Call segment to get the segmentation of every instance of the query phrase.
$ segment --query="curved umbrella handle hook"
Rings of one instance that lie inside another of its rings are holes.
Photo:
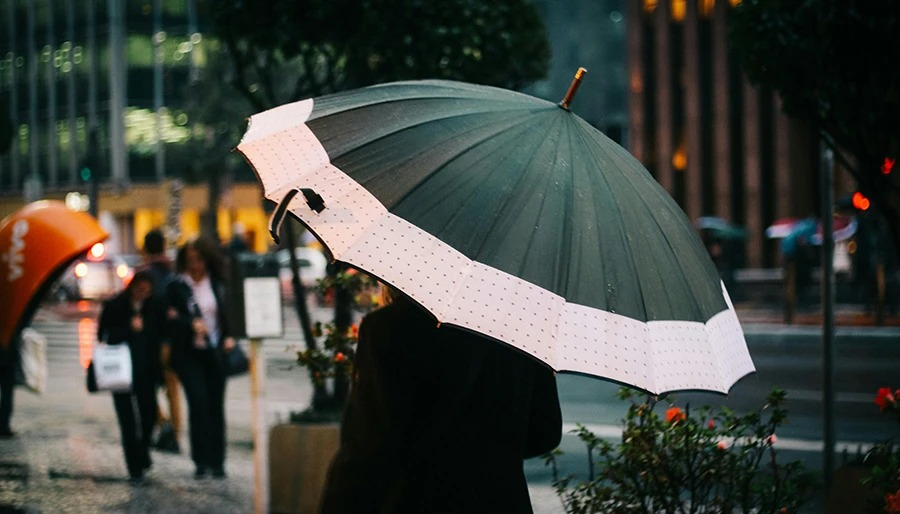
[[[325,208],[325,204],[323,198],[313,190],[308,188],[296,188],[288,191],[276,208],[271,217],[269,223],[270,234],[276,244],[280,244],[280,238],[279,234],[287,212],[287,208],[292,199],[299,193],[303,194],[307,204],[310,208],[317,213],[321,213]]]

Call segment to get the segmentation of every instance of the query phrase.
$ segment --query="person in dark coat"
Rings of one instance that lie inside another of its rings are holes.
[[[168,417],[159,408],[156,425],[159,438],[153,443],[157,449],[174,453],[180,453],[179,443],[182,425],[181,386],[176,373],[171,366],[171,346],[168,340],[163,337],[159,344],[162,369],[161,382],[168,405]],[[153,229],[144,236],[144,244],[145,264],[142,269],[147,269],[152,275],[154,279],[154,296],[160,307],[166,309],[166,291],[168,284],[174,277],[174,272],[171,264],[165,253],[165,238],[163,232],[159,229]]]
[[[340,447],[329,470],[320,513],[528,513],[532,511],[522,460],[553,450],[561,440],[562,421],[554,374],[548,367],[508,346],[454,327],[439,327],[433,318],[412,301],[393,292],[394,302],[365,316],[360,325],[353,383],[342,421]]]
[[[15,433],[11,428],[11,419],[13,411],[14,399],[14,391],[16,383],[16,378],[20,365],[20,356],[19,351],[20,341],[17,336],[6,348],[0,348],[0,439],[6,439],[14,437]]]
[[[99,318],[97,332],[98,341],[114,344],[128,344],[132,361],[132,387],[130,392],[114,392],[112,396],[120,428],[127,469],[132,482],[140,482],[145,472],[151,465],[150,451],[151,437],[157,414],[156,385],[160,379],[161,370],[158,343],[163,322],[161,309],[153,303],[153,276],[148,271],[137,271],[125,290],[104,303]]]
[[[203,478],[210,474],[215,478],[225,478],[224,464],[226,440],[225,427],[226,353],[234,348],[236,343],[230,332],[221,257],[216,246],[204,238],[187,243],[180,249],[176,258],[177,278],[169,283],[167,291],[169,338],[171,342],[171,365],[179,377],[187,399],[189,434],[192,458],[196,467],[195,478]]]

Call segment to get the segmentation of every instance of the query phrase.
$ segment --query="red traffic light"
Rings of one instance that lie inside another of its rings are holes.
[[[895,162],[894,158],[885,157],[881,169],[881,173],[884,175],[889,175],[892,171]]]
[[[852,195],[852,204],[854,208],[860,211],[865,211],[869,209],[870,205],[870,200],[864,195],[858,191]]]

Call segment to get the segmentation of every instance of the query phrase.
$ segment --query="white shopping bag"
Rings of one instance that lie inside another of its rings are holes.
[[[21,384],[33,392],[40,394],[46,390],[47,376],[46,337],[32,328],[25,328],[21,334],[20,358]]]
[[[108,390],[116,392],[126,392],[131,389],[132,381],[132,365],[130,351],[127,343],[110,345],[103,343],[97,343],[93,349],[92,364],[97,390]]]

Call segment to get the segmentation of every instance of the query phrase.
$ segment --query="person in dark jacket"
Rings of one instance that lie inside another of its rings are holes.
[[[179,442],[182,428],[181,387],[177,375],[171,366],[171,346],[168,340],[164,336],[160,343],[160,359],[162,367],[162,380],[161,384],[165,393],[169,416],[167,417],[161,408],[158,412],[156,425],[158,433],[158,437],[154,444],[157,449],[174,453],[180,453]],[[152,229],[145,235],[144,240],[145,269],[149,270],[154,279],[154,296],[162,309],[167,308],[165,297],[168,284],[174,277],[172,266],[165,252],[165,238],[163,232],[159,229]]]
[[[321,509],[322,514],[349,513],[528,513],[532,510],[522,460],[553,450],[561,441],[562,420],[553,371],[532,358],[502,344],[454,327],[439,327],[433,318],[410,300],[394,292],[394,302],[365,316],[360,325],[354,379],[342,422],[340,447],[328,473]]]
[[[171,342],[171,365],[179,377],[187,399],[189,434],[192,458],[196,467],[195,478],[203,478],[210,474],[215,478],[225,478],[225,392],[227,379],[225,354],[233,349],[236,343],[230,332],[221,257],[216,246],[203,238],[187,243],[180,249],[176,258],[177,278],[169,283],[167,291],[169,338]]]
[[[157,414],[156,388],[161,372],[158,343],[163,322],[161,309],[153,303],[153,277],[148,271],[137,271],[125,290],[104,303],[99,318],[97,332],[98,341],[114,344],[128,344],[131,353],[132,365],[132,387],[130,392],[114,392],[112,396],[120,428],[127,469],[132,482],[142,482],[144,472],[151,467],[150,449],[151,437]]]
[[[16,383],[16,376],[20,366],[20,360],[19,347],[21,343],[18,337],[5,348],[0,348],[0,439],[6,439],[14,437],[15,433],[11,428],[11,419],[13,411],[14,397],[14,391]]]

